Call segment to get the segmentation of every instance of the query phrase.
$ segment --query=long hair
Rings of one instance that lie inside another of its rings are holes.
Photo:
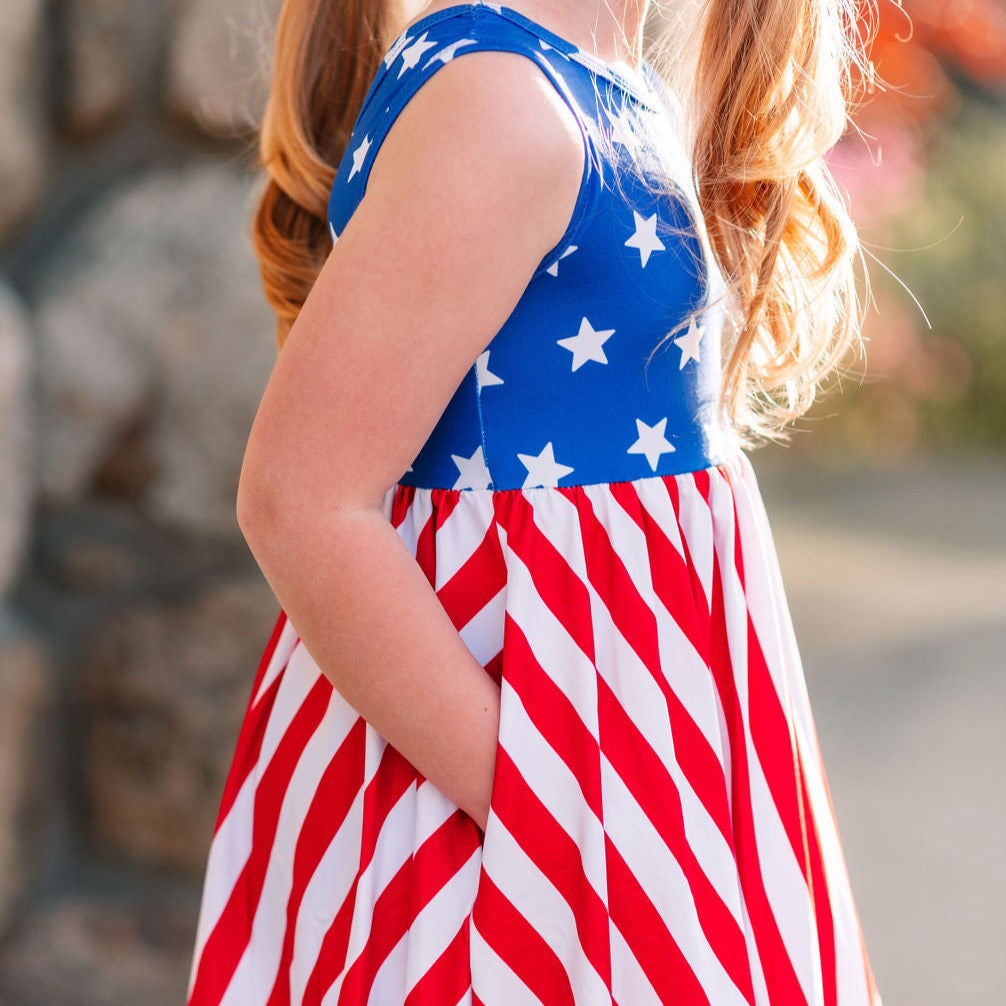
[[[695,25],[697,57],[688,70],[694,182],[709,245],[727,285],[733,318],[720,392],[720,410],[744,442],[785,435],[784,427],[811,407],[820,384],[859,340],[860,312],[854,265],[863,258],[856,230],[823,158],[847,128],[856,83],[870,78],[864,16],[873,0],[706,0]],[[253,240],[267,298],[277,314],[277,341],[280,348],[316,277],[330,246],[326,223],[328,194],[367,89],[398,26],[389,0],[285,0],[279,17],[272,83],[260,135],[260,158],[268,177],[254,217]],[[649,49],[648,62],[664,79],[682,81],[681,20],[670,16]]]
[[[709,0],[697,20],[680,16],[668,19],[650,58],[651,65],[688,97],[693,179],[708,239],[727,287],[733,316],[733,343],[726,347],[720,403],[734,429],[748,445],[765,438],[785,439],[787,425],[809,409],[824,378],[840,368],[849,350],[861,349],[861,306],[856,283],[856,264],[866,264],[854,223],[829,171],[825,156],[846,131],[856,100],[879,82],[866,53],[876,26],[875,0]]]
[[[393,6],[385,0],[285,0],[279,15],[270,89],[259,134],[259,156],[267,178],[252,221],[252,245],[259,264],[265,296],[277,315],[276,342],[280,349],[322,266],[330,246],[327,224],[327,207],[331,186],[368,88],[398,27]]]

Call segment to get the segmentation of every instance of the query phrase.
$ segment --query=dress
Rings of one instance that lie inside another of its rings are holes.
[[[333,185],[329,215],[333,242],[358,204],[381,139],[412,94],[448,61],[483,49],[519,52],[535,62],[577,116],[586,149],[581,188],[566,233],[540,264],[516,308],[465,377],[419,455],[385,498],[385,513],[421,567],[468,647],[501,687],[501,719],[486,834],[359,716],[323,676],[281,609],[258,668],[209,853],[188,997],[188,1005],[580,1006],[661,1004],[880,1006],[850,886],[774,547],[752,467],[715,413],[723,316],[712,296],[723,284],[704,249],[671,97],[649,65],[624,74],[511,8],[476,2],[441,9],[418,19],[395,40],[372,83]],[[664,130],[665,152],[682,183],[680,198],[648,191],[639,183],[647,161],[632,137],[647,129]],[[684,319],[684,323],[645,366],[654,345]]]

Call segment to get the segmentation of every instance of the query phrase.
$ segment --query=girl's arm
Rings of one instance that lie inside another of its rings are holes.
[[[237,518],[250,549],[308,651],[346,700],[422,773],[484,829],[489,808],[499,721],[499,688],[462,641],[415,559],[381,511],[382,499],[419,451],[465,374],[510,314],[543,256],[559,240],[571,217],[584,165],[583,140],[572,114],[540,70],[524,56],[504,52],[472,52],[448,62],[418,90],[392,125],[373,164],[365,195],[333,248],[277,359],[249,434],[237,493]]]

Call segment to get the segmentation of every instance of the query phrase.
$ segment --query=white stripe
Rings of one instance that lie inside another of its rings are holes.
[[[258,783],[293,719],[320,673],[304,647],[297,645],[288,661],[269,716],[256,765],[249,772],[239,796],[220,825],[211,844],[203,891],[192,972],[193,977],[206,942],[218,922],[251,851],[255,793]]]
[[[483,937],[472,919],[470,930],[470,952],[472,968],[472,989],[486,1006],[546,1006],[512,970]]]
[[[252,708],[256,707],[275,679],[283,670],[299,640],[299,635],[287,616],[275,648],[261,680],[255,696],[251,704]]]
[[[326,934],[349,893],[360,863],[364,805],[364,788],[360,787],[346,817],[320,861],[305,890],[295,929],[293,954],[289,977],[292,1003],[303,1003],[307,984],[315,968]]]
[[[609,918],[609,927],[612,962],[612,998],[619,1003],[634,1006],[665,1006],[619,930]]]
[[[679,493],[679,517],[678,522],[683,539],[688,549],[692,564],[701,582],[707,605],[711,604],[714,552],[713,535],[717,520],[710,512],[709,506],[699,491],[691,474],[677,478]]]
[[[460,629],[459,634],[476,660],[485,667],[503,649],[503,642],[506,596],[507,590],[503,588],[492,598]]]
[[[431,517],[433,508],[431,494],[417,490],[396,531],[402,539],[410,553],[415,557],[417,552],[419,536]]]
[[[505,534],[503,540],[506,560],[508,587],[505,595],[508,613],[525,635],[535,658],[569,700],[590,733],[597,737],[597,702],[594,665],[572,639],[564,626],[538,595],[531,573],[523,562],[506,544]]]
[[[737,691],[744,728],[744,741],[747,753],[749,786],[757,849],[765,891],[783,943],[808,1002],[814,1002],[813,990],[820,987],[820,958],[808,948],[808,933],[816,939],[816,927],[806,883],[786,834],[785,828],[772,797],[755,749],[747,714],[750,704],[748,672],[747,621],[746,599],[737,573],[733,521],[733,494],[726,480],[717,479],[711,484],[710,499],[714,519],[716,555],[721,578],[732,675]]]
[[[267,1000],[279,968],[297,842],[312,800],[326,768],[345,739],[356,718],[340,714],[341,697],[333,691],[326,714],[303,749],[284,792],[275,834],[260,896],[256,908],[250,937],[220,1006],[247,1006]]]
[[[458,809],[429,783],[410,785],[387,814],[376,839],[374,857],[360,875],[357,887],[345,967],[323,998],[323,1006],[334,1006],[338,1001],[346,975],[369,943],[374,907],[378,898],[402,867],[414,854],[416,849]]]
[[[437,892],[419,914],[375,977],[374,987],[370,999],[376,1003],[390,1003],[404,1000],[436,963],[467,921],[473,905],[481,868],[481,847],[476,847],[462,866]],[[389,969],[394,976],[394,995],[391,988],[383,988],[384,976]]]
[[[674,694],[681,702],[691,719],[706,738],[722,765],[722,750],[729,747],[721,730],[722,709],[718,691],[703,655],[698,653],[673,616],[659,599],[653,587],[649,553],[644,533],[607,491],[598,491],[591,486],[590,498],[598,518],[607,531],[612,548],[624,564],[631,580],[647,608],[653,613],[657,629],[660,669]],[[684,606],[693,606],[690,594],[679,602]]]
[[[528,785],[558,824],[579,847],[585,877],[602,902],[607,905],[607,884],[604,847],[604,828],[582,794],[581,781],[555,751],[533,722],[520,697],[504,677],[501,710],[500,743]],[[504,876],[505,862],[495,866],[499,853],[494,846],[495,829],[503,827],[496,818],[491,825],[487,822],[485,849],[486,861]],[[577,766],[586,771],[589,766]]]
[[[742,994],[723,967],[709,943],[702,928],[689,884],[679,864],[657,833],[630,791],[606,758],[602,756],[602,780],[606,822],[610,838],[676,942],[687,964],[703,988],[710,1002],[720,1006],[748,1006]]]
[[[598,1006],[610,1003],[607,987],[584,952],[579,940],[572,908],[548,877],[507,830],[501,821],[495,819],[491,837],[487,834],[483,863],[486,873],[501,890],[506,898],[537,930],[540,937],[552,949],[566,974],[572,989],[574,1002],[586,1006]],[[535,920],[550,920],[548,925],[535,925]]]
[[[491,494],[482,492],[461,492],[459,500],[446,520],[437,531],[437,543],[435,585],[437,591],[456,574],[464,564],[480,547],[491,529],[495,518]]]
[[[740,918],[740,891],[735,860],[722,833],[702,803],[676,757],[665,697],[652,675],[615,626],[605,605],[587,580],[586,567],[574,568],[577,577],[586,585],[590,597],[597,670],[575,672],[573,684],[557,681],[567,695],[583,689],[585,681],[589,681],[593,705],[592,720],[596,715],[596,691],[593,681],[593,672],[602,675],[630,719],[663,763],[681,797],[686,839],[694,850],[698,864],[735,918]],[[695,652],[687,640],[682,640],[681,648],[662,653],[660,659],[670,665],[681,663],[687,670],[708,680],[710,672],[703,662],[699,668],[689,669]],[[529,589],[511,591],[510,605],[515,605],[532,594]],[[546,669],[567,666],[561,659],[541,662]],[[552,638],[551,631],[541,629],[535,639]],[[598,736],[596,725],[591,731]]]

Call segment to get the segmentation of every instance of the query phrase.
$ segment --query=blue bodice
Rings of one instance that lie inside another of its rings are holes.
[[[511,8],[478,2],[441,9],[419,19],[394,41],[373,80],[332,187],[328,217],[334,242],[362,197],[370,169],[384,136],[409,99],[447,61],[483,49],[527,54],[554,84],[579,121],[587,155],[581,186],[566,232],[540,263],[515,308],[461,382],[431,434],[399,483],[430,488],[498,490],[622,481],[692,471],[720,463],[736,451],[735,442],[716,406],[721,376],[722,280],[702,240],[688,163],[677,127],[676,107],[661,80],[646,62],[636,74],[619,71]],[[677,183],[677,193],[654,186],[656,168]]]

